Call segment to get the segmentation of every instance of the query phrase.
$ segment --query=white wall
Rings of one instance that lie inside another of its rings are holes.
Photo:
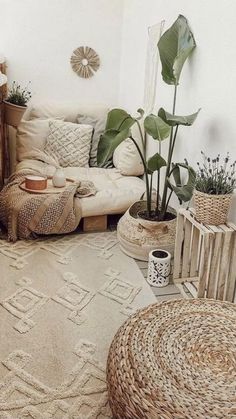
[[[121,46],[121,38],[123,11],[123,0],[10,0],[0,0],[1,23],[0,28],[0,51],[7,57],[9,79],[18,81],[24,85],[30,80],[34,99],[76,100],[86,102],[106,103],[112,106],[116,105],[118,98]],[[96,50],[101,60],[101,66],[95,76],[88,80],[80,78],[72,70],[70,63],[70,58],[74,49],[85,45],[90,46]]]
[[[187,17],[195,36],[197,47],[182,73],[177,101],[177,113],[189,114],[201,107],[201,113],[193,126],[181,128],[175,155],[176,161],[182,161],[185,156],[194,167],[202,149],[213,156],[219,152],[223,155],[229,150],[232,158],[236,159],[236,133],[235,114],[236,92],[236,49],[233,44],[236,37],[236,27],[235,23],[236,7],[236,0],[200,0],[196,1],[184,0],[168,1],[158,0],[0,0],[1,23],[0,28],[0,51],[7,56],[9,80],[15,79],[24,84],[31,80],[34,99],[77,100],[85,102],[102,102],[112,106],[119,105],[133,112],[143,104],[144,78],[148,26],[165,19],[165,29],[171,25],[180,13]],[[94,77],[88,80],[79,78],[72,70],[69,61],[72,52],[76,47],[87,44],[92,47],[99,53],[101,60],[101,68]],[[159,73],[158,80],[156,111],[160,106],[171,109],[173,87],[164,84]],[[236,203],[233,216],[236,221]]]
[[[175,160],[182,161],[185,156],[194,167],[200,156],[200,149],[214,157],[218,152],[224,156],[228,150],[232,159],[236,160],[236,126],[235,119],[236,97],[236,49],[233,44],[236,37],[235,17],[236,13],[236,0],[200,0],[196,1],[186,0],[167,1],[161,0],[125,0],[122,55],[119,105],[133,112],[143,104],[143,90],[148,26],[152,25],[165,19],[165,30],[172,24],[179,14],[186,16],[195,36],[197,46],[189,62],[185,65],[181,78],[177,101],[177,113],[182,114],[194,113],[200,106],[202,109],[194,126],[181,128],[176,149]],[[157,102],[156,111],[161,105],[171,112],[173,87],[165,84],[158,74]],[[236,198],[231,216],[236,222]]]

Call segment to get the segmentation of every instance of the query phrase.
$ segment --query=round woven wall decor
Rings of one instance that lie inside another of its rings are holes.
[[[72,68],[77,74],[79,76],[83,78],[89,78],[93,76],[100,66],[100,59],[98,55],[95,51],[95,50],[87,46],[83,47],[81,46],[74,50],[70,60]]]

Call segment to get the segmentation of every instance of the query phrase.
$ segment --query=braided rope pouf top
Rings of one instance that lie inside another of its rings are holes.
[[[114,419],[217,419],[236,418],[236,305],[219,301],[202,299],[188,300],[183,299],[152,305],[143,310],[139,311],[127,320],[117,333],[111,345],[108,358],[107,372],[109,399]]]

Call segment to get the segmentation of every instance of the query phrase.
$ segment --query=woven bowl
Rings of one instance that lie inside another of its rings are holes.
[[[217,419],[236,418],[236,305],[215,300],[201,299],[187,300],[183,299],[152,305],[130,317],[118,331],[110,347],[107,366],[107,376],[109,400],[114,418],[119,419]]]
[[[196,213],[196,218],[199,222],[207,224],[216,225],[225,224],[228,218],[228,215],[232,199],[233,194],[217,195],[211,195],[195,190],[194,193],[194,198]]]

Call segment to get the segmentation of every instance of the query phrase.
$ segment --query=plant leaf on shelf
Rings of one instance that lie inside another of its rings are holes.
[[[174,23],[161,37],[158,43],[158,47],[161,61],[162,65],[162,77],[164,81],[168,84],[178,84],[180,76],[184,63],[193,50],[196,46],[195,40],[193,35],[188,24],[187,19],[183,15],[179,15],[177,19]]]
[[[158,112],[159,117],[167,124],[170,126],[175,126],[179,125],[190,126],[193,124],[197,117],[199,112],[200,112],[200,108],[196,113],[190,115],[184,116],[182,116],[174,115],[166,111],[162,108],[160,108]]]
[[[170,133],[170,126],[159,116],[153,115],[155,114],[150,114],[145,118],[144,123],[145,130],[146,130],[148,134],[152,136],[152,138],[161,141],[168,137]]]

